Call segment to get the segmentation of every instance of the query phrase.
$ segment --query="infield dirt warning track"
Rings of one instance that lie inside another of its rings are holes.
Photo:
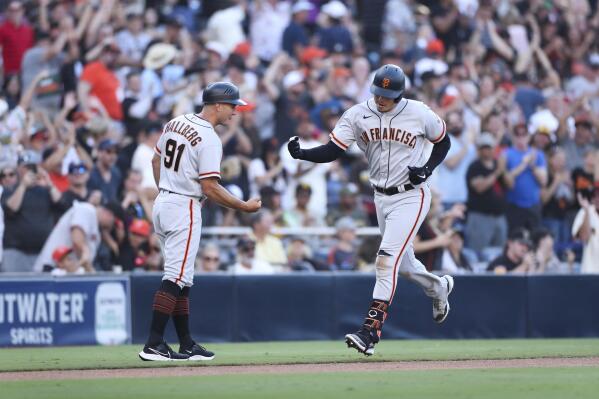
[[[348,372],[390,371],[443,370],[468,369],[511,368],[546,367],[566,367],[599,366],[599,357],[581,357],[577,358],[539,358],[488,360],[425,361],[367,362],[343,363],[282,364],[272,365],[260,365],[210,366],[208,362],[191,367],[187,366],[115,369],[62,370],[40,371],[0,372],[0,381],[51,380],[93,379],[110,378],[139,378],[179,376],[206,376],[244,374],[288,374],[311,373]]]

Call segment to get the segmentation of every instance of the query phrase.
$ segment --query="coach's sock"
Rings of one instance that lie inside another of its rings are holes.
[[[380,338],[382,327],[386,318],[389,305],[389,301],[380,300],[378,299],[373,299],[362,327],[365,330],[369,331],[376,344]]]
[[[189,327],[189,297],[190,287],[184,287],[182,290],[180,295],[177,299],[175,308],[172,314],[173,320],[179,340],[181,347],[188,348],[194,344],[190,334]]]
[[[171,281],[167,280],[163,280],[160,289],[155,293],[153,304],[153,313],[149,338],[146,345],[153,346],[160,344],[164,339],[164,332],[167,323],[175,308],[178,296],[180,295],[181,289],[178,285]]]

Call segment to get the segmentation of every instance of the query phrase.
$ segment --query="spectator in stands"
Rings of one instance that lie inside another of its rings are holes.
[[[596,188],[592,196],[589,198],[580,193],[578,195],[578,201],[581,207],[577,214],[572,227],[572,235],[581,240],[584,244],[583,256],[581,268],[581,273],[599,273],[599,241],[599,188]]]
[[[220,270],[221,263],[221,259],[219,246],[216,243],[208,242],[202,249],[195,263],[195,272],[203,274],[204,273],[210,273],[215,272]]]
[[[286,184],[283,175],[283,164],[279,155],[281,146],[277,138],[272,137],[264,141],[262,145],[262,152],[261,157],[256,158],[251,161],[248,167],[248,177],[250,188],[250,197],[255,197],[263,187],[269,186],[280,192],[285,189]]]
[[[590,118],[585,115],[580,115],[575,122],[575,133],[573,138],[566,137],[562,139],[560,144],[564,149],[569,170],[573,170],[584,165],[584,157],[587,152],[595,150],[597,143],[595,128]]]
[[[38,73],[44,70],[47,72],[47,77],[39,83],[36,89],[36,94],[32,103],[34,107],[42,107],[48,112],[54,114],[58,112],[60,107],[62,84],[60,75],[62,66],[66,59],[63,49],[67,41],[67,35],[73,32],[61,32],[53,38],[51,34],[38,30],[36,33],[36,41],[35,46],[31,48],[24,54],[21,73],[23,86],[28,86]]]
[[[594,150],[588,150],[584,155],[584,162],[582,167],[575,168],[572,172],[572,177],[575,194],[581,193],[589,198],[593,195],[595,176],[599,176],[599,168],[597,165],[599,162],[595,162],[595,160],[599,161],[599,153]]]
[[[128,173],[123,185],[121,206],[127,216],[128,219],[140,219],[151,220],[152,210],[152,203],[144,193],[141,187],[142,179],[142,175],[138,170],[132,169],[128,171]]]
[[[324,218],[327,207],[326,175],[330,169],[330,163],[315,164],[305,161],[293,159],[289,153],[286,144],[282,146],[280,154],[287,176],[287,189],[283,194],[283,209],[291,209],[294,205],[295,195],[295,189],[298,184],[306,184],[311,187],[312,193],[308,208],[313,217]],[[313,134],[320,135],[309,122],[302,122],[298,131],[299,139],[302,148],[312,148],[321,144],[318,140],[314,139]]]
[[[137,66],[141,64],[144,53],[152,38],[144,29],[143,14],[137,10],[132,10],[127,13],[126,18],[127,22],[124,29],[115,35],[116,42],[121,51],[121,61],[129,65]]]
[[[93,169],[92,169],[88,183],[88,190],[99,190],[102,194],[102,200],[105,202],[111,202],[118,201],[118,191],[122,181],[122,176],[120,170],[115,166],[117,158],[118,143],[111,139],[103,139],[98,146],[98,156]]]
[[[335,226],[337,233],[337,243],[331,250],[328,257],[328,262],[330,270],[355,271],[358,267],[358,263],[356,239],[356,223],[349,217],[343,217],[336,222]]]
[[[11,1],[6,9],[6,18],[0,26],[0,45],[2,48],[2,57],[3,73],[5,77],[13,75],[17,75],[20,71],[23,57],[26,51],[34,45],[34,32],[31,26],[26,23],[24,15],[24,7],[22,1]]]
[[[564,151],[557,146],[551,153],[549,157],[548,180],[547,186],[542,189],[541,194],[543,205],[543,224],[548,229],[556,243],[558,248],[565,246],[571,239],[569,215],[575,203],[575,197],[573,183],[571,178],[571,174],[566,167],[566,160]]]
[[[283,32],[289,21],[291,5],[288,1],[270,0],[256,0],[250,4],[251,19],[250,30],[250,36],[252,47],[257,56],[264,62],[269,62],[280,52],[282,40]]]
[[[128,228],[128,232],[127,236],[119,246],[119,250],[117,260],[117,264],[121,265],[123,271],[133,271],[139,268],[142,269],[147,269],[146,261],[151,251],[149,240],[151,233],[151,226],[148,221],[141,219],[133,219]]]
[[[304,239],[298,236],[294,236],[289,240],[287,249],[288,265],[290,271],[311,272],[317,270],[329,270],[327,265],[313,257],[313,252]]]
[[[276,57],[272,61],[265,72],[262,83],[269,100],[273,103],[275,108],[274,116],[274,134],[280,142],[286,142],[290,137],[303,132],[305,138],[310,137],[313,129],[306,132],[298,127],[299,123],[307,118],[307,110],[312,106],[312,99],[310,94],[307,90],[304,73],[298,70],[287,71],[294,66],[291,60],[286,54],[281,54]]]
[[[278,227],[285,227],[284,212],[282,208],[282,203],[281,194],[271,186],[265,186],[259,190],[259,195],[262,200],[262,207],[268,210],[272,213],[274,221],[274,225]]]
[[[18,181],[17,172],[15,168],[8,163],[3,165],[0,169],[0,199],[4,191],[5,187],[11,187],[15,185]],[[3,244],[5,228],[5,223],[4,212],[3,207],[0,206],[0,271],[3,271],[2,265],[3,259],[3,252],[4,248]]]
[[[148,123],[140,133],[141,139],[133,155],[131,164],[131,168],[141,173],[142,179],[140,186],[140,192],[145,198],[145,200],[152,200],[157,196],[158,192],[151,168],[148,167],[151,163],[152,158],[155,152],[155,148],[162,132],[162,127],[160,123],[155,122],[153,123]]]
[[[557,273],[555,272],[566,271],[561,268],[561,263],[554,250],[554,239],[550,231],[544,228],[540,228],[532,234],[532,241],[534,253],[534,261],[532,267],[528,270],[528,274]]]
[[[452,232],[448,246],[444,249],[442,257],[441,268],[441,273],[446,274],[463,274],[472,272],[472,267],[468,259],[464,253],[464,233],[460,230],[452,230]]]
[[[276,272],[273,266],[266,261],[257,257],[256,254],[256,243],[251,238],[243,237],[239,239],[237,246],[237,261],[230,269],[232,273],[236,275],[259,274],[272,274]]]
[[[535,229],[541,226],[541,188],[545,186],[547,179],[546,163],[544,153],[529,146],[530,136],[525,125],[521,124],[515,127],[512,135],[513,145],[502,154],[505,159],[506,171],[504,178],[508,189],[506,197],[508,205],[506,214],[508,223],[508,227],[510,231],[520,227]]]
[[[504,172],[505,164],[494,159],[494,153],[496,146],[495,138],[489,133],[483,132],[478,138],[476,142],[478,149],[478,159],[471,163],[467,170],[466,177],[468,189],[467,216],[464,234],[467,247],[481,255],[482,250],[490,246],[495,247],[503,247],[507,236],[507,222],[504,215],[505,203],[503,183],[501,178]]]
[[[319,46],[330,53],[341,53],[348,54],[352,53],[354,46],[352,36],[344,21],[349,12],[346,6],[340,0],[332,0],[323,6],[321,10],[328,18],[328,26],[320,30],[319,35]]]
[[[531,251],[532,245],[529,232],[523,228],[518,228],[510,232],[503,254],[491,261],[486,270],[491,271],[496,274],[515,273],[526,273],[534,269],[534,256]]]
[[[89,171],[85,165],[81,163],[79,164],[72,163],[69,167],[68,172],[68,178],[69,184],[68,188],[61,196],[59,204],[60,208],[58,217],[60,216],[70,209],[75,201],[83,202],[87,201],[95,205],[99,205],[101,201],[101,193],[98,191],[90,191],[87,187],[87,183],[89,179]]]
[[[18,181],[14,186],[5,188],[1,200],[5,218],[4,252],[3,271],[26,272],[33,271],[33,265],[48,236],[52,230],[54,221],[53,213],[61,196],[60,192],[52,185],[47,174],[40,165],[41,158],[34,152],[26,151],[19,156],[18,173]]]
[[[309,185],[303,183],[296,186],[295,195],[295,207],[284,212],[283,219],[287,227],[308,227],[323,226],[324,222],[321,218],[311,213],[308,208],[308,204],[312,194],[312,190]]]
[[[473,143],[472,145],[473,135],[469,132],[465,132],[462,115],[457,112],[451,112],[446,116],[447,132],[449,135],[451,143],[450,149],[445,159],[438,169],[437,176],[437,187],[441,194],[444,208],[448,209],[456,203],[465,203],[468,197],[468,191],[466,181],[466,174],[469,166],[476,156],[476,152]]]
[[[109,42],[103,46],[98,60],[87,64],[82,71],[77,90],[81,108],[83,112],[92,112],[93,104],[91,100],[92,96],[98,99],[108,116],[113,120],[118,121],[122,120],[123,116],[121,105],[119,98],[120,83],[114,71],[116,60],[120,52],[119,48],[114,44]]]
[[[282,266],[288,263],[282,241],[271,233],[271,231],[274,221],[272,213],[267,210],[261,210],[252,216],[251,222],[252,234],[250,238],[255,242],[255,258],[268,263],[274,266]]]
[[[75,274],[80,275],[85,273],[85,269],[79,264],[77,259],[74,255],[72,248],[65,246],[59,246],[53,251],[52,255],[52,259],[54,262],[54,267],[51,271],[52,276],[63,276],[69,274]]]
[[[346,183],[341,189],[339,193],[339,204],[328,212],[327,217],[327,224],[331,226],[335,225],[338,220],[345,217],[349,217],[356,223],[357,227],[363,227],[368,225],[368,216],[365,211],[359,198],[359,194],[357,185],[353,183]]]
[[[309,37],[305,26],[308,21],[308,12],[313,9],[313,5],[308,0],[299,0],[292,6],[291,13],[291,20],[289,24],[284,30],[282,38],[282,48],[292,57],[299,59],[300,55],[309,42]]]
[[[64,246],[72,248],[77,258],[77,262],[88,272],[94,272],[93,262],[101,239],[101,231],[113,227],[115,216],[118,212],[118,207],[112,204],[95,206],[85,202],[75,202],[72,208],[62,216],[49,235],[33,265],[33,269],[38,272],[43,271],[51,271],[53,267],[52,253],[59,247]]]
[[[449,246],[453,232],[452,227],[456,219],[463,219],[465,208],[463,204],[456,204],[443,213],[439,194],[433,191],[430,209],[414,240],[414,251],[418,260],[425,266],[428,271],[440,270],[441,266],[443,250]]]

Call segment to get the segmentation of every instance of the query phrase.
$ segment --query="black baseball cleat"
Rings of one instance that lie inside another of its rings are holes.
[[[186,355],[190,361],[206,361],[214,359],[214,353],[208,350],[202,346],[194,342],[192,346],[187,348],[179,347],[179,353]]]
[[[374,354],[374,346],[378,341],[378,337],[374,338],[370,332],[362,329],[354,333],[347,334],[345,335],[346,343],[349,348],[355,348],[358,352],[363,354],[366,356],[370,356]]]
[[[146,361],[186,361],[190,358],[188,355],[179,353],[174,351],[170,348],[166,342],[161,343],[153,346],[145,345],[143,349],[139,354],[140,359]]]

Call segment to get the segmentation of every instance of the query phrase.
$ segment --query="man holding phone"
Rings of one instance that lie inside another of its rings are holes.
[[[33,271],[33,265],[38,255],[53,227],[54,223],[53,211],[60,198],[61,194],[51,183],[47,173],[40,165],[41,157],[33,151],[25,151],[19,156],[17,169],[18,181],[11,187],[6,187],[1,198],[1,203],[5,216],[5,227],[4,254],[1,271],[8,272],[26,272]]]

